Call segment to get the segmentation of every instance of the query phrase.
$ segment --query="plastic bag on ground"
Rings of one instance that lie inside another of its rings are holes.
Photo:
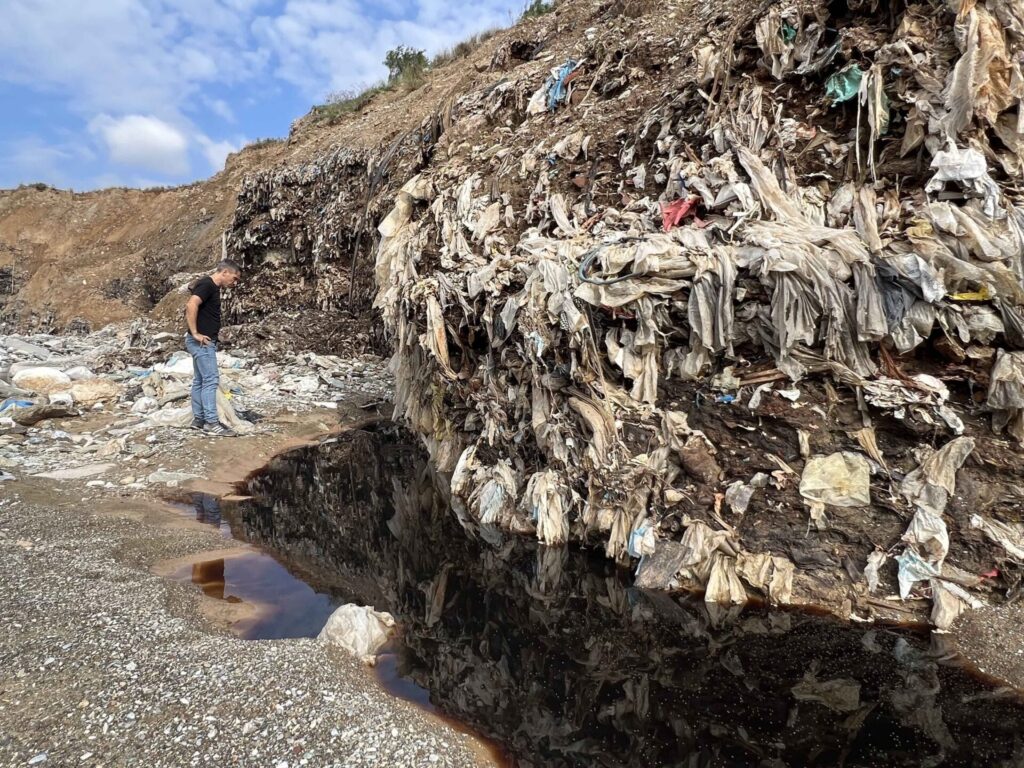
[[[971,527],[982,530],[991,540],[1000,544],[1010,556],[1019,562],[1024,563],[1024,526],[1019,523],[1011,524],[988,518],[976,514],[971,516]]]
[[[346,604],[337,609],[330,617],[318,636],[319,640],[342,648],[356,656],[366,663],[373,665],[378,650],[384,646],[394,631],[395,620],[389,613],[376,611],[371,607]]]
[[[797,700],[820,703],[837,712],[852,712],[860,707],[860,684],[854,680],[841,678],[830,680],[818,680],[814,671],[809,671],[801,682],[795,685],[790,691]]]

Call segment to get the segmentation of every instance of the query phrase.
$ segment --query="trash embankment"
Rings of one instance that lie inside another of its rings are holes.
[[[87,487],[139,490],[155,484],[178,485],[201,475],[200,457],[183,449],[190,436],[192,363],[180,334],[150,332],[142,322],[124,326],[112,326],[87,336],[0,336],[0,482],[30,475],[55,480],[87,480]],[[282,411],[337,407],[338,400],[376,402],[390,398],[390,382],[383,361],[371,355],[348,359],[306,352],[282,355],[276,362],[261,360],[235,348],[234,353],[218,352],[221,380],[217,407],[222,420],[243,435],[266,429],[261,421]],[[60,430],[52,422],[60,419]]]
[[[712,602],[740,603],[757,594],[773,604],[821,604],[848,618],[916,619],[930,607],[932,623],[947,628],[960,612],[1018,589],[1022,548],[1020,443],[1024,438],[1024,214],[1019,191],[1024,163],[1024,10],[1006,0],[964,1],[941,8],[924,2],[767,4],[735,25],[707,24],[704,10],[664,37],[643,32],[651,17],[607,19],[568,42],[548,37],[544,56],[508,71],[499,83],[455,99],[455,123],[436,140],[431,162],[403,183],[393,209],[379,225],[376,304],[395,343],[396,412],[421,436],[437,469],[449,479],[452,502],[462,524],[495,541],[507,530],[556,545],[569,539],[601,543],[611,558],[640,557],[637,582],[645,587],[701,589]]]

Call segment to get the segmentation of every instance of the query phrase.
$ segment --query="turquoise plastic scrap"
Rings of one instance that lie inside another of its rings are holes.
[[[781,35],[785,43],[792,43],[797,36],[797,29],[787,22],[782,25],[781,31]]]
[[[547,107],[549,111],[557,110],[558,105],[566,100],[567,94],[566,80],[571,73],[576,70],[579,65],[575,60],[569,59],[560,68],[556,77],[549,77],[547,83],[548,94]]]
[[[832,75],[826,80],[826,96],[833,100],[833,104],[841,103],[855,98],[860,88],[864,73],[856,63],[852,63]]]
[[[9,398],[0,403],[0,413],[8,410],[9,409],[30,407],[34,405],[33,401],[15,398]]]

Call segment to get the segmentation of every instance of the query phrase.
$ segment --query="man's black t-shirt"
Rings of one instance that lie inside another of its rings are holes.
[[[216,340],[221,326],[221,312],[220,289],[210,276],[206,276],[197,281],[191,291],[192,295],[200,297],[201,302],[197,315],[196,326],[198,333]]]

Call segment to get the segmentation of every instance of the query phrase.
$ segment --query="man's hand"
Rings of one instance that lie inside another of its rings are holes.
[[[193,338],[202,346],[207,346],[211,341],[210,337],[202,334],[193,334]]]

